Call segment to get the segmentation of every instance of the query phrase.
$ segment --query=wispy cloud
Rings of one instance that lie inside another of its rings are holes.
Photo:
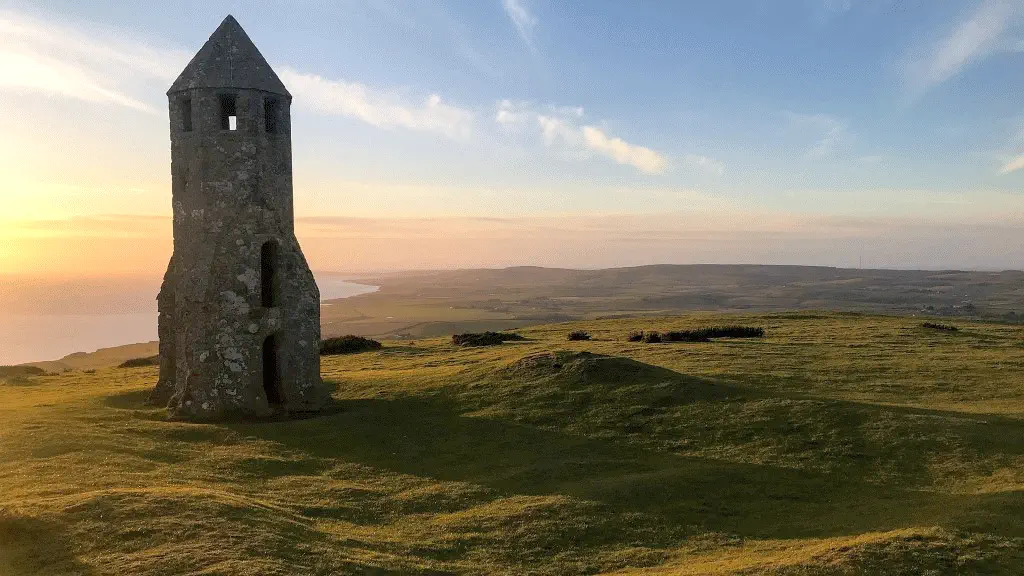
[[[1011,159],[1003,165],[999,172],[1002,174],[1008,174],[1015,171],[1019,170],[1024,169],[1024,153]]]
[[[852,0],[823,0],[823,9],[831,13],[844,13],[849,11],[852,7]]]
[[[437,41],[449,45],[452,55],[458,57],[478,71],[492,77],[500,77],[503,73],[484,53],[480,52],[474,44],[472,31],[465,23],[450,12],[454,5],[438,2],[409,2],[401,0],[366,0],[364,5],[386,21],[389,28],[401,28],[404,36],[410,39]]]
[[[1018,124],[1019,128],[1011,137],[1008,144],[999,156],[1002,165],[999,170],[999,174],[1006,175],[1024,169],[1024,124]]]
[[[658,174],[664,172],[667,166],[667,162],[664,156],[646,147],[630,144],[617,137],[610,137],[600,129],[592,126],[583,126],[582,132],[585,144],[588,148],[611,158],[620,164],[630,165],[647,174]]]
[[[694,154],[688,154],[684,157],[684,161],[690,166],[710,171],[718,175],[723,175],[725,172],[725,164],[722,162],[706,156]]]
[[[140,82],[153,81],[169,83],[187,62],[190,55],[182,50],[156,48],[140,41],[128,38],[118,31],[91,29],[85,27],[43,22],[12,11],[0,11],[0,91],[37,92],[84,101],[117,105],[155,114],[158,110],[138,95]]]
[[[611,159],[619,164],[631,166],[646,174],[662,174],[669,168],[669,161],[665,155],[650,148],[628,142],[620,137],[612,135],[604,128],[584,122],[584,110],[580,107],[538,107],[528,102],[514,102],[505,100],[498,103],[494,121],[506,129],[520,131],[533,129],[538,130],[545,145],[549,147],[559,146],[582,157],[597,154]],[[708,168],[717,173],[722,171],[720,163],[702,156],[693,155],[686,157],[686,164],[696,167]]]
[[[821,113],[809,114],[786,112],[785,114],[789,122],[789,128],[797,133],[804,134],[806,138],[813,140],[813,144],[805,150],[804,154],[807,159],[818,159],[831,156],[836,153],[838,149],[847,143],[852,137],[846,121],[836,116]]]
[[[430,94],[419,103],[412,103],[397,94],[374,89],[360,83],[326,79],[317,75],[302,73],[289,68],[281,68],[280,76],[296,96],[296,103],[321,114],[341,116],[356,119],[380,128],[403,128],[412,130],[439,133],[452,138],[466,138],[471,134],[474,117],[473,111],[445,103],[438,94]]]
[[[529,47],[531,51],[536,51],[533,39],[533,30],[537,23],[537,19],[529,10],[522,0],[503,0],[503,8],[525,44]]]
[[[952,29],[931,43],[916,47],[908,54],[906,70],[906,84],[909,95],[915,97],[952,78],[974,63],[978,62],[997,52],[1011,50],[1020,42],[1006,37],[1024,17],[1024,0],[982,0],[976,9],[955,24]]]
[[[117,105],[154,114],[162,114],[162,102],[150,102],[140,94],[161,94],[191,58],[191,50],[159,48],[127,37],[121,31],[95,28],[88,24],[55,24],[34,19],[13,11],[0,11],[0,91],[33,92],[97,103]],[[351,117],[381,128],[398,128],[439,133],[452,138],[466,138],[472,130],[473,112],[444,102],[437,94],[426,95],[420,102],[410,102],[398,94],[372,88],[359,83],[327,79],[314,75],[301,73],[287,67],[279,67],[281,76],[297,96],[296,103],[324,114]]]

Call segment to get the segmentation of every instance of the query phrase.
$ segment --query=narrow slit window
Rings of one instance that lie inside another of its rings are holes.
[[[232,94],[225,94],[220,96],[220,107],[221,129],[233,131],[237,130],[237,109],[236,104],[237,100],[237,96]]]
[[[276,133],[278,125],[278,116],[279,104],[277,100],[268,98],[264,100],[265,126],[265,131],[268,133]]]
[[[263,345],[262,355],[263,373],[263,384],[268,403],[273,407],[282,404],[283,400],[281,388],[281,375],[279,361],[278,339],[274,334],[266,338]]]
[[[192,100],[187,98],[180,100],[182,131],[185,132],[190,132],[193,130],[192,111]]]
[[[262,307],[268,308],[277,306],[277,281],[276,277],[277,269],[277,246],[275,242],[271,240],[264,243],[261,249],[261,303]]]

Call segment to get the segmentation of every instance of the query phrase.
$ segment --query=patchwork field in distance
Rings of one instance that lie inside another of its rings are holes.
[[[332,412],[306,420],[199,425],[167,422],[165,412],[143,404],[157,374],[152,367],[11,376],[0,390],[0,574],[855,574],[1020,574],[1024,567],[1024,327],[957,320],[958,332],[924,329],[919,318],[833,313],[700,314],[584,321],[518,329],[527,340],[486,347],[456,347],[446,338],[386,341],[383,350],[323,358],[323,376],[335,388]],[[664,332],[733,325],[764,327],[765,337],[656,344],[626,341],[637,330]],[[590,332],[590,341],[568,341],[572,329]]]
[[[801,266],[710,265],[657,265],[597,270],[576,270],[533,267],[398,273],[357,280],[380,287],[379,292],[331,302],[323,308],[323,332],[328,335],[357,334],[367,336],[419,338],[503,329],[570,320],[677,314],[692,311],[753,311],[828,310],[983,319],[1016,322],[1024,319],[1024,272],[869,270]]]

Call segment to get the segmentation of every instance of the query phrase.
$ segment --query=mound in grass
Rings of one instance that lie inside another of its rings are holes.
[[[630,333],[627,339],[630,342],[642,342],[645,335],[643,331],[635,331]]]
[[[556,351],[530,355],[508,365],[499,372],[505,394],[496,402],[491,398],[482,412],[547,428],[555,428],[597,437],[628,435],[637,432],[672,407],[697,401],[722,399],[736,392],[730,388],[687,377],[676,372],[627,358],[583,352]]]
[[[563,382],[584,385],[607,385],[625,390],[634,390],[636,386],[657,386],[669,381],[677,381],[687,380],[684,376],[676,372],[624,357],[610,356],[588,352],[555,351],[529,355],[513,362],[498,372],[502,378],[523,381],[532,381],[555,378]]]
[[[591,335],[587,332],[582,330],[576,330],[568,333],[568,341],[586,341],[591,339]]]
[[[45,374],[45,371],[40,368],[33,366],[0,366],[0,378],[12,378],[19,377],[36,376]]]
[[[594,367],[598,359],[605,357],[588,352],[580,352],[558,351],[556,352],[547,352],[526,356],[516,361],[504,368],[503,375],[520,379],[535,379],[574,373],[582,373]]]
[[[521,341],[526,339],[517,333],[501,332],[493,332],[489,331],[481,333],[470,333],[456,334],[452,336],[452,344],[458,346],[472,347],[477,346],[487,346],[498,345],[507,341]]]
[[[321,341],[320,346],[320,355],[332,355],[349,354],[369,351],[373,351],[382,349],[382,344],[375,340],[353,335],[346,335],[341,337],[329,338]]]
[[[154,355],[154,356],[130,359],[120,364],[118,368],[134,368],[141,367],[156,366],[160,364],[160,359],[159,355]]]
[[[954,332],[959,331],[958,327],[954,325],[950,325],[930,322],[925,322],[920,325],[924,328],[936,330]]]

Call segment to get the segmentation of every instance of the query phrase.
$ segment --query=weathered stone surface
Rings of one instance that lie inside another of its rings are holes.
[[[289,95],[284,85],[234,18],[229,14],[208,41],[193,58],[169,89],[168,94],[176,93],[195,88],[245,88]]]
[[[174,251],[159,294],[160,378],[150,400],[167,404],[173,419],[214,420],[238,417],[261,417],[280,412],[307,412],[320,410],[329,398],[319,376],[320,305],[318,288],[294,234],[290,118],[291,96],[235,20],[229,15],[169,90],[172,160],[172,192]],[[231,106],[224,101],[233,99],[237,129],[225,128]]]

